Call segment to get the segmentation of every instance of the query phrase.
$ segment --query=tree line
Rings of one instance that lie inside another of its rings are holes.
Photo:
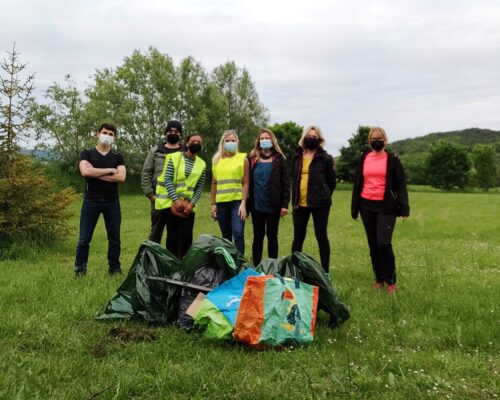
[[[96,127],[103,121],[109,121],[118,126],[117,145],[126,158],[128,170],[132,173],[138,172],[150,147],[159,141],[168,120],[177,119],[183,124],[185,132],[199,132],[203,134],[207,153],[213,153],[222,132],[230,128],[238,132],[243,145],[248,145],[258,129],[268,123],[269,113],[260,100],[254,85],[247,70],[229,61],[207,72],[202,65],[191,57],[184,58],[177,66],[170,57],[153,48],[144,53],[136,50],[117,67],[97,70],[86,88],[80,91],[71,76],[66,76],[64,84],[55,83],[46,90],[43,103],[33,105],[31,112],[36,139],[46,148],[57,153],[60,162],[67,167],[76,165],[81,150],[92,145]]]
[[[403,154],[401,158],[406,172],[408,182],[412,184],[427,184],[433,187],[450,191],[457,189],[462,189],[468,186],[481,188],[487,190],[494,187],[500,186],[500,159],[495,144],[476,143],[472,146],[467,146],[452,140],[438,140],[426,147],[426,151],[407,155]],[[356,168],[361,159],[361,154],[369,149],[367,138],[370,127],[366,126],[359,126],[356,132],[352,134],[347,146],[343,146],[340,150],[337,166],[337,176],[339,180],[349,182],[354,179]],[[388,145],[389,151],[392,145]]]
[[[184,58],[177,66],[170,57],[151,47],[144,53],[136,50],[117,67],[97,70],[87,86],[81,90],[70,75],[66,76],[63,84],[54,83],[46,90],[42,101],[36,101],[33,95],[35,75],[27,73],[27,63],[23,63],[14,45],[0,64],[0,198],[0,259],[7,253],[5,243],[15,243],[20,239],[43,241],[66,237],[69,231],[67,223],[70,213],[67,208],[75,198],[75,192],[69,188],[57,189],[46,176],[44,166],[21,154],[19,144],[21,139],[34,136],[38,142],[38,147],[57,155],[55,164],[60,171],[72,171],[76,175],[80,151],[95,145],[95,129],[102,121],[110,121],[119,127],[117,145],[126,158],[128,171],[138,174],[149,148],[160,140],[167,121],[174,118],[182,122],[186,132],[200,132],[204,135],[205,153],[208,157],[214,153],[222,131],[231,128],[239,133],[242,148],[250,148],[260,127],[267,127],[274,131],[286,156],[290,162],[304,127],[292,121],[268,126],[269,112],[260,100],[257,91],[248,71],[229,61],[207,72],[202,65],[191,57]],[[425,182],[439,188],[450,190],[472,184],[486,189],[498,185],[498,155],[491,145],[476,145],[472,151],[457,143],[439,142],[431,148],[426,156],[416,164],[405,165],[408,171],[410,183],[415,183],[416,171],[424,176]],[[368,149],[367,138],[369,127],[361,125],[341,150],[337,165],[337,175],[340,180],[351,182],[361,153]]]

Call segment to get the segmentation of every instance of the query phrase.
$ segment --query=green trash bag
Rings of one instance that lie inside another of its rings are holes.
[[[330,314],[330,318],[329,325],[333,327],[339,326],[344,322],[349,319],[350,315],[348,309],[339,299],[335,289],[332,283],[325,273],[322,267],[314,258],[307,254],[299,252],[295,252],[291,255],[276,259],[264,259],[255,269],[268,275],[278,274],[283,276],[294,277],[303,282],[319,287],[319,295],[318,308]]]
[[[95,319],[102,320],[131,318],[149,322],[163,324],[171,321],[176,315],[176,300],[178,288],[173,285],[167,285],[162,282],[147,280],[147,276],[168,278],[179,274],[181,264],[179,260],[160,244],[147,240],[140,245],[140,247],[127,276],[104,310],[105,311]]]
[[[103,313],[95,319],[100,320],[124,319],[128,318],[142,320],[152,323],[166,324],[175,321],[178,315],[179,303],[182,287],[175,284],[145,279],[149,277],[157,277],[173,279],[184,282],[189,282],[199,268],[203,267],[210,263],[223,270],[228,280],[239,272],[238,271],[250,265],[236,249],[232,243],[227,240],[207,235],[201,235],[192,245],[182,260],[179,260],[160,244],[147,240],[143,242],[139,249],[128,275],[106,307]]]
[[[206,264],[212,254],[215,258],[218,264],[223,268],[225,273],[230,277],[235,275],[244,268],[254,268],[235,247],[233,243],[228,240],[209,235],[204,234],[199,236],[182,259],[180,271],[187,276],[182,277],[189,280],[200,265]],[[218,248],[222,248],[226,250],[225,252],[219,251],[214,251]]]

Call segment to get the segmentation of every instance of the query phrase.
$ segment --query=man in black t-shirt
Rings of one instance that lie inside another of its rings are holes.
[[[120,153],[112,150],[111,146],[116,136],[116,129],[114,125],[103,123],[97,131],[98,144],[93,149],[81,151],[79,167],[81,175],[85,178],[85,192],[81,211],[79,240],[76,251],[75,272],[77,277],[82,276],[86,273],[90,242],[100,214],[103,213],[108,240],[108,270],[109,274],[121,273],[120,260],[120,236],[121,214],[118,192],[118,184],[126,181],[126,170],[123,157]]]

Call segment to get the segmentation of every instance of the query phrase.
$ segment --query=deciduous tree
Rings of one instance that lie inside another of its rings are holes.
[[[371,128],[367,126],[358,126],[357,130],[348,141],[348,146],[343,146],[340,150],[340,157],[338,162],[336,171],[338,180],[353,182],[357,167],[361,159],[362,154],[369,149],[368,140],[368,134]]]
[[[468,175],[471,165],[467,148],[457,143],[449,141],[439,141],[437,144],[432,146],[429,152],[426,162],[426,166],[428,179],[431,186],[451,191],[455,188],[461,188],[465,187],[468,181]]]
[[[291,121],[281,123],[276,123],[269,128],[276,135],[278,142],[286,157],[290,165],[294,154],[301,136],[304,128],[295,122]]]
[[[254,138],[258,133],[258,128],[265,126],[269,118],[268,111],[260,101],[255,87],[247,70],[237,67],[234,62],[228,62],[216,68],[215,68],[212,74],[212,80],[225,100],[224,107],[224,123],[228,129],[235,129],[238,133],[243,146],[250,147]]]
[[[486,190],[493,187],[497,184],[497,155],[494,146],[483,144],[476,144],[473,148],[471,156],[472,156],[473,164],[475,172],[474,177],[475,183],[480,187]]]

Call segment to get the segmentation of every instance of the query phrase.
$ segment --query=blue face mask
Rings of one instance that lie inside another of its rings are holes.
[[[234,153],[237,151],[237,147],[238,147],[236,142],[225,142],[224,144],[224,148],[227,152]]]
[[[273,146],[272,141],[269,139],[261,139],[260,142],[260,147],[263,149],[271,149]]]

